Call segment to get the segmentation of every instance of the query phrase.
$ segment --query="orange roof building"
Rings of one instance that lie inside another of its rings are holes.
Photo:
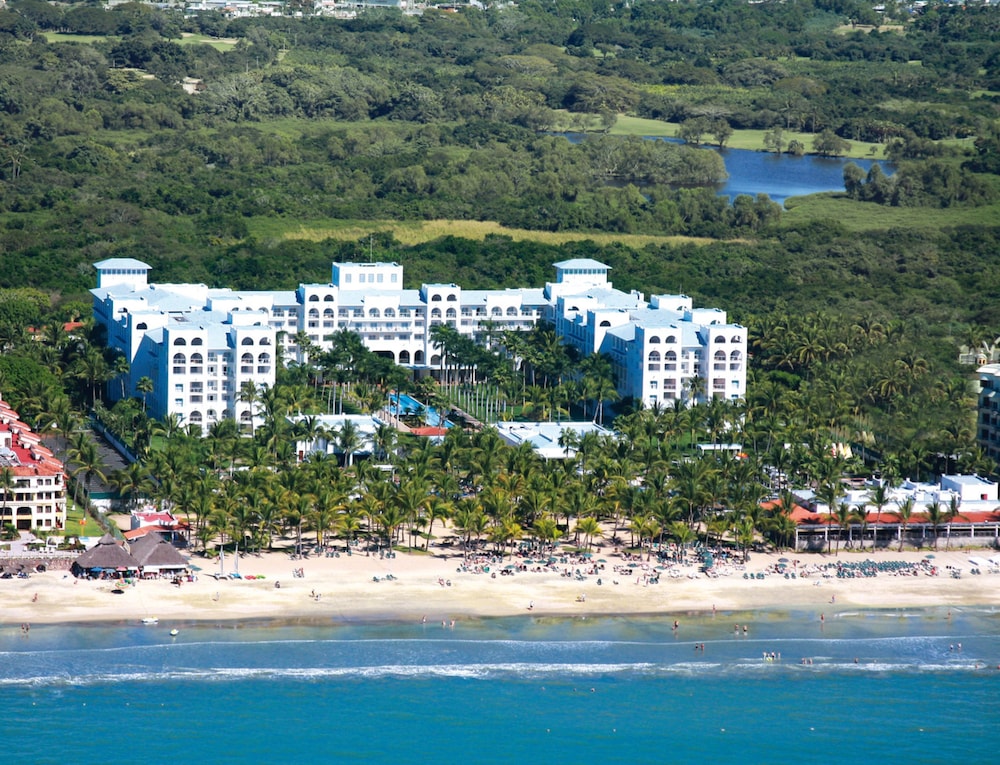
[[[5,479],[0,484],[0,524],[13,524],[19,531],[64,529],[66,522],[66,477],[63,465],[41,441],[28,425],[20,420],[18,413],[0,398],[0,475]]]

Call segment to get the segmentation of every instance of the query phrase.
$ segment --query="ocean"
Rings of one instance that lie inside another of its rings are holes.
[[[886,763],[994,763],[1000,719],[1000,609],[955,608],[828,613],[768,612],[605,618],[549,618],[537,616],[424,624],[386,623],[187,623],[33,626],[26,635],[16,624],[0,627],[0,697],[3,701],[5,760],[12,763],[301,763],[305,762],[510,763],[610,762],[615,763],[828,763],[858,760]]]

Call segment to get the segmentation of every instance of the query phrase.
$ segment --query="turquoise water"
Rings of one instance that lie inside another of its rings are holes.
[[[127,762],[144,750],[143,761],[244,763],[330,761],[472,763],[543,762],[784,762],[827,763],[859,758],[905,763],[994,763],[1000,677],[1000,610],[946,610],[834,614],[772,613],[679,616],[680,628],[672,631],[672,618],[547,619],[526,617],[441,624],[211,625],[184,624],[34,627],[26,637],[16,625],[0,629],[0,690],[4,703],[6,756],[9,762],[56,763]],[[762,653],[774,651],[782,659],[765,662]],[[746,638],[732,626],[750,623]]]

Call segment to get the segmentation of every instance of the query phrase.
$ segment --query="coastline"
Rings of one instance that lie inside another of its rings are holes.
[[[202,568],[196,581],[177,586],[166,580],[142,580],[114,595],[114,582],[78,580],[63,570],[37,573],[26,579],[0,580],[0,625],[41,624],[139,624],[145,617],[175,624],[320,624],[373,622],[430,623],[531,615],[536,618],[591,617],[728,614],[783,610],[831,618],[844,611],[910,608],[1000,607],[1000,573],[971,574],[968,559],[982,551],[942,550],[933,553],[938,575],[901,576],[882,573],[868,578],[838,578],[835,573],[838,562],[847,568],[866,560],[899,565],[922,565],[927,552],[841,551],[839,555],[755,553],[742,571],[738,566],[717,577],[708,577],[692,565],[675,568],[675,578],[661,577],[656,585],[646,580],[655,573],[652,565],[636,561],[635,574],[626,579],[613,570],[624,565],[618,555],[602,553],[605,569],[580,581],[554,571],[503,573],[507,559],[490,573],[461,572],[462,555],[399,554],[391,559],[359,555],[291,561],[284,552],[242,557],[239,564],[242,575],[264,578],[215,580],[208,569],[219,564],[194,557],[191,563]],[[796,570],[825,569],[792,579],[773,572],[781,559],[794,558]],[[293,577],[294,567],[303,569],[303,578]],[[962,569],[962,578],[952,578],[953,569]],[[749,576],[771,570],[762,580]]]

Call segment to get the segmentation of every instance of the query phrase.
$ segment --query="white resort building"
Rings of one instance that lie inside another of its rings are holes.
[[[555,263],[555,280],[538,289],[466,290],[455,284],[424,284],[418,289],[403,289],[403,267],[395,263],[334,263],[329,284],[301,284],[296,291],[236,291],[197,284],[150,284],[147,279],[150,266],[133,259],[111,259],[97,263],[98,283],[93,292],[95,320],[107,329],[108,345],[124,354],[132,366],[125,385],[126,395],[140,396],[135,384],[143,376],[154,382],[146,404],[153,417],[176,413],[184,424],[208,425],[230,417],[247,426],[255,415],[238,397],[244,381],[273,386],[279,342],[287,359],[302,359],[294,337],[301,331],[319,348],[330,348],[332,334],[344,329],[357,333],[366,347],[410,369],[440,370],[444,358],[430,336],[431,327],[444,323],[477,340],[496,330],[527,330],[541,321],[553,325],[558,335],[585,354],[600,352],[612,358],[620,397],[633,397],[645,405],[722,398],[735,401],[745,395],[747,331],[743,326],[728,323],[725,312],[717,308],[699,309],[684,295],[654,295],[647,301],[641,293],[616,290],[608,279],[609,266],[590,259],[576,259]],[[118,384],[109,387],[112,398],[121,394]]]

